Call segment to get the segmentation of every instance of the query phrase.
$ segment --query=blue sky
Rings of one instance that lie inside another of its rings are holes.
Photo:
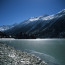
[[[19,23],[31,17],[35,17],[40,16],[46,14],[50,14],[48,15],[55,14],[63,9],[65,9],[65,0],[0,0],[0,25],[10,25],[15,23]]]

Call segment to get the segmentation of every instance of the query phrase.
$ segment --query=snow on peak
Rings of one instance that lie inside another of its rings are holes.
[[[39,20],[39,17],[34,17],[36,18],[33,17],[28,20],[30,21],[34,21]]]
[[[42,18],[42,20],[50,20],[54,18],[54,15],[52,15]]]
[[[59,17],[65,14],[65,9],[63,9],[63,10],[59,12],[55,15],[45,15],[37,17],[32,17],[28,20],[30,21],[34,21],[41,20],[49,20],[53,19],[57,17]]]
[[[16,23],[12,25],[4,25],[0,26],[0,31],[4,31],[12,28],[17,25]]]
[[[58,14],[65,14],[65,9],[61,10],[63,11],[58,12]]]
[[[49,20],[53,19],[57,17],[59,17],[65,14],[65,9],[63,9],[63,10],[59,12],[55,15],[45,15],[37,17],[33,17],[29,19],[29,21],[33,21],[40,20]]]
[[[31,21],[43,20],[49,20],[54,18],[54,15],[49,15],[51,16],[47,15],[43,15],[43,16],[36,17],[32,17],[28,20]]]

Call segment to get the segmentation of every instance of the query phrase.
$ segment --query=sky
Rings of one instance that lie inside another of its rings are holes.
[[[65,9],[65,0],[0,0],[0,26],[3,25],[11,25],[15,23],[19,23],[32,17],[35,17],[40,16],[46,14],[50,15],[55,14],[63,9]]]

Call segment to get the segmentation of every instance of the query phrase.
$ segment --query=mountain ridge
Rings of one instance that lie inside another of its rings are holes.
[[[18,24],[16,23],[12,25],[1,25],[0,27],[0,31],[4,31],[9,29],[12,28]]]
[[[64,28],[65,28],[64,24],[65,25],[65,9],[64,9],[56,14],[53,15],[46,15],[46,16],[33,17],[33,18],[30,18],[28,20],[26,20],[23,22],[20,23],[21,23],[8,30],[4,31],[5,33],[9,35],[12,35],[12,36],[18,36],[19,34],[21,34],[21,38],[23,38],[22,36],[24,36],[24,38],[26,37],[24,35],[26,34],[29,37],[29,36],[34,36],[35,38],[64,38],[65,37],[65,29]],[[57,37],[56,35],[58,35]],[[62,29],[62,32],[61,29]],[[63,34],[60,33],[63,33]],[[25,34],[23,35],[23,34]],[[57,28],[56,28],[57,27]],[[64,35],[63,35],[64,34]]]

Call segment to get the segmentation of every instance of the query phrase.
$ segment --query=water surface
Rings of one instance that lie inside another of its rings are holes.
[[[3,42],[16,48],[16,49],[23,50],[32,50],[37,52],[42,53],[49,55],[53,57],[60,62],[60,65],[65,65],[65,39],[24,39],[26,40],[22,39],[23,40],[19,39],[21,40],[0,40],[0,42]],[[32,51],[32,53],[33,53],[33,52]],[[38,54],[37,53],[37,55],[38,55]]]

